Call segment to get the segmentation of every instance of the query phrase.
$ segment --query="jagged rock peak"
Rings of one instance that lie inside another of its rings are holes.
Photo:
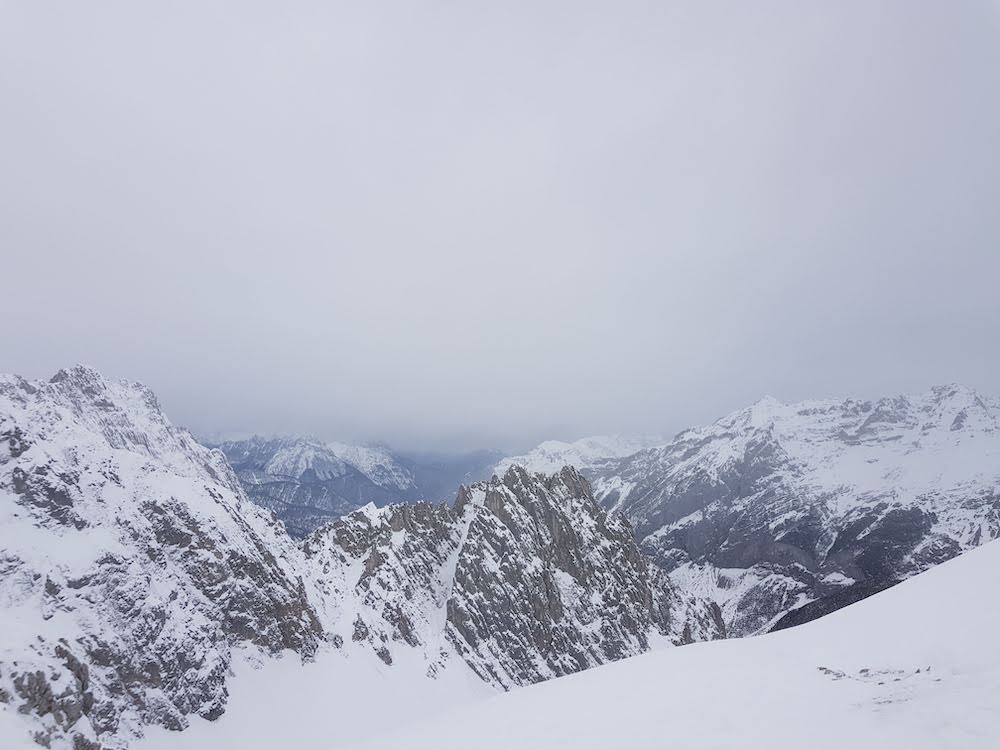
[[[722,637],[724,633],[717,607],[677,593],[666,576],[642,556],[625,519],[607,514],[595,503],[589,483],[571,466],[551,475],[532,474],[514,465],[500,477],[460,488],[453,507],[420,503],[359,510],[317,531],[304,543],[304,550],[330,586],[328,592],[346,602],[339,636],[368,643],[388,665],[395,649],[406,646],[423,649],[432,673],[450,653],[459,655],[485,680],[503,688],[535,682],[644,651],[655,645]],[[341,576],[341,572],[360,569],[357,579]]]

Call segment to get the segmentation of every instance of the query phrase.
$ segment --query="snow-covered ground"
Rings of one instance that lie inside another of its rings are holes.
[[[757,638],[706,643],[647,654],[441,712],[420,723],[368,738],[357,750],[400,748],[415,750],[527,750],[696,747],[707,750],[803,747],[920,750],[993,750],[1000,739],[1000,602],[994,594],[1000,585],[1000,543],[991,543],[844,610],[804,626]]]
[[[131,742],[131,750],[224,750],[229,747],[250,750],[312,750],[340,748],[466,702],[488,698],[496,691],[480,680],[461,660],[451,660],[434,680],[426,677],[426,662],[414,652],[401,653],[391,668],[384,664],[368,649],[349,643],[341,650],[327,648],[318,653],[314,662],[303,665],[297,654],[289,653],[280,659],[262,659],[248,651],[234,658],[229,703],[225,714],[215,722],[193,717],[189,728],[179,733],[156,727],[147,728],[145,738]],[[39,746],[30,739],[15,713],[0,710],[0,747],[4,750],[38,750]]]
[[[414,653],[401,654],[389,668],[368,649],[346,645],[343,651],[323,650],[314,663],[302,665],[297,657],[265,661],[257,666],[244,660],[236,664],[228,711],[214,723],[197,718],[186,731],[178,733],[159,728],[148,729],[146,738],[133,744],[133,750],[222,750],[227,747],[248,750],[333,750],[427,717],[447,708],[492,696],[496,690],[483,683],[461,660],[453,660],[432,680],[425,675],[426,663]]]

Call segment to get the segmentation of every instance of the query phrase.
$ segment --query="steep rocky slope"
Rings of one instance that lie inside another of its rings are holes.
[[[380,507],[388,504],[421,500],[438,501],[452,497],[460,484],[487,478],[499,455],[494,450],[454,455],[406,455],[397,453],[380,444],[363,446],[324,441],[305,437],[266,438],[254,437],[246,440],[223,442],[217,446],[226,455],[251,500],[275,513],[293,536],[301,539],[323,524],[370,503]]]
[[[32,719],[39,744],[80,748],[117,747],[148,723],[181,729],[192,715],[214,718],[224,711],[227,695],[226,679],[233,646],[243,643],[272,654],[289,648],[308,659],[319,646],[321,627],[298,573],[290,563],[298,554],[280,527],[247,501],[222,454],[202,447],[162,417],[153,394],[139,384],[109,383],[93,370],[78,368],[59,372],[50,382],[29,382],[14,376],[0,376],[0,699]]]
[[[594,472],[595,491],[605,507],[623,513],[632,521],[642,545],[686,589],[720,601],[731,633],[741,635],[765,629],[784,613],[808,601],[836,596],[852,584],[873,591],[919,572],[1000,535],[1000,405],[962,386],[943,386],[922,394],[869,401],[829,400],[786,405],[768,398],[703,428],[685,431],[665,446],[648,449]]]
[[[664,574],[641,555],[628,523],[599,509],[586,480],[570,467],[546,478],[513,466],[502,477],[461,490],[453,508],[423,503],[364,509],[319,530],[305,542],[305,550],[316,569],[315,579],[327,582],[329,598],[352,603],[344,610],[353,620],[341,622],[342,637],[370,643],[388,664],[397,648],[417,647],[426,654],[430,673],[456,652],[486,681],[504,688],[536,682],[648,650],[653,645],[678,644],[724,636],[719,610],[714,605],[678,593]]]

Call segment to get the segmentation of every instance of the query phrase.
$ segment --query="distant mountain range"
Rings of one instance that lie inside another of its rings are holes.
[[[551,473],[569,465],[589,474],[595,474],[606,468],[610,468],[618,459],[632,455],[643,449],[664,444],[666,440],[656,437],[634,437],[614,435],[586,437],[572,442],[553,440],[545,441],[527,453],[505,457],[497,463],[494,471],[500,476],[511,466],[517,465],[537,473]]]
[[[945,385],[920,394],[869,401],[850,399],[783,404],[769,397],[702,428],[686,430],[668,442],[621,457],[617,441],[603,458],[593,447],[608,439],[594,438],[564,446],[556,453],[549,442],[516,460],[533,471],[583,453],[587,457],[582,472],[592,480],[598,500],[609,511],[621,513],[632,522],[643,549],[688,590],[720,603],[730,634],[741,635],[764,631],[789,611],[814,600],[829,602],[810,611],[823,612],[919,572],[1000,535],[1000,402],[958,385]]]
[[[427,500],[436,502],[454,497],[459,486],[489,478],[502,452],[486,450],[459,454],[409,454],[394,452],[385,444],[353,445],[302,437],[267,438],[254,437],[244,440],[223,442],[217,445],[233,467],[251,500],[274,513],[294,537],[302,538],[324,524],[370,503],[380,507],[393,503]]]

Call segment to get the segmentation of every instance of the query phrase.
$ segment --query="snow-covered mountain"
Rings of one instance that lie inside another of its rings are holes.
[[[991,594],[1000,588],[1000,543],[991,543],[850,607],[800,627],[757,638],[729,640],[646,654],[554,681],[471,702],[388,733],[378,733],[352,750],[392,748],[415,750],[509,750],[641,748],[785,748],[911,750],[993,750],[1000,735],[1000,654],[995,641],[1000,628],[1000,600]]]
[[[424,500],[439,501],[453,496],[460,484],[487,478],[497,457],[497,452],[487,451],[449,456],[412,457],[393,452],[383,444],[359,445],[323,441],[307,437],[264,438],[257,436],[244,440],[222,442],[218,445],[234,468],[250,499],[275,513],[293,536],[301,538],[325,523],[370,503],[380,507],[391,503]]]
[[[922,394],[869,401],[827,400],[783,405],[770,397],[702,428],[685,431],[665,446],[647,449],[590,473],[603,506],[623,513],[633,522],[643,547],[686,589],[720,602],[730,631],[738,636],[766,629],[782,614],[805,602],[842,593],[856,582],[873,590],[910,576],[1000,535],[1000,404],[962,386],[942,386]]]
[[[546,441],[524,454],[504,458],[496,465],[495,474],[501,475],[512,466],[522,466],[530,472],[545,473],[555,472],[568,465],[588,474],[598,471],[612,463],[617,459],[632,455],[643,449],[664,444],[665,440],[655,437],[632,437],[617,435],[613,436],[592,436],[569,442],[553,440]]]
[[[58,372],[49,382],[29,382],[15,376],[0,375],[0,702],[30,718],[26,723],[40,745],[88,750],[118,747],[148,724],[183,729],[191,716],[218,717],[226,707],[228,670],[234,647],[242,645],[271,655],[291,649],[301,659],[311,658],[320,644],[322,628],[294,562],[300,554],[277,523],[247,500],[222,454],[203,447],[164,418],[152,393],[139,384],[106,382],[97,372],[80,367]]]
[[[518,469],[460,492],[454,506],[419,503],[376,508],[373,504],[317,531],[299,547],[269,513],[249,501],[222,452],[203,447],[164,417],[151,391],[136,383],[107,381],[92,369],[77,366],[41,383],[0,375],[0,746],[13,747],[29,736],[54,749],[122,748],[151,726],[182,729],[197,716],[214,721],[226,710],[232,672],[284,653],[283,662],[350,660],[343,674],[356,674],[366,658],[384,668],[461,686],[464,672],[498,688],[535,682],[647,650],[723,635],[718,607],[682,593],[641,554],[628,523],[598,507],[587,482],[572,468],[544,478]],[[311,461],[309,469],[335,477],[342,465],[326,458]],[[282,468],[302,466],[291,456]]]

